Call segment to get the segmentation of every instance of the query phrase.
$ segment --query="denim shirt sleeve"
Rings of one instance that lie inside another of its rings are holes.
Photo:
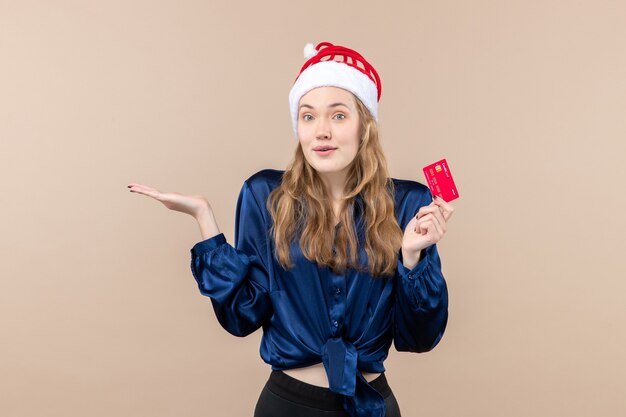
[[[393,341],[397,351],[424,352],[432,350],[439,342],[443,336],[447,324],[448,314],[448,292],[446,282],[441,269],[441,263],[436,243],[422,250],[419,262],[410,270],[404,266],[400,250],[397,263],[394,310]],[[412,213],[416,213],[421,206],[428,205],[432,200],[432,195],[429,190],[419,201]],[[407,219],[401,226],[406,227]]]
[[[235,247],[228,243],[223,233],[219,234],[195,244],[191,250],[191,269],[201,294],[210,297],[216,317],[224,329],[236,336],[245,336],[257,330],[273,314],[269,293],[269,271],[270,253],[267,242],[268,238],[262,209],[256,200],[247,182],[244,182],[237,201],[235,228]]]

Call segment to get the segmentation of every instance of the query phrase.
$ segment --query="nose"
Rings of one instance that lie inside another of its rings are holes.
[[[319,139],[327,139],[331,137],[329,125],[323,118],[320,118],[320,120],[317,125],[317,129],[316,138]]]

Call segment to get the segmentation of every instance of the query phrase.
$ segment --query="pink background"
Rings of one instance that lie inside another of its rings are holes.
[[[393,177],[424,181],[421,167],[447,157],[461,197],[452,204],[457,208],[439,248],[450,293],[450,315],[447,333],[434,351],[423,354],[399,353],[391,349],[386,373],[405,416],[524,417],[624,416],[626,412],[625,262],[626,96],[626,3],[622,1],[505,1],[305,2],[127,1],[0,1],[0,184],[2,204],[0,251],[0,416],[114,416],[153,417],[250,416],[271,368],[258,355],[261,330],[244,339],[228,335],[216,321],[209,299],[200,295],[190,270],[190,249],[201,237],[192,217],[170,210],[148,197],[129,193],[125,185],[133,181],[170,191],[205,195],[212,203],[220,228],[233,243],[235,201],[243,181],[261,168],[284,169],[295,151],[286,96],[302,63],[304,43],[328,41],[359,50],[378,69],[383,85],[380,112],[381,137]]]

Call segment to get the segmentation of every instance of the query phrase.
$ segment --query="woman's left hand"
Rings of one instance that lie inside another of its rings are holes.
[[[402,246],[403,256],[405,259],[417,255],[423,249],[438,242],[447,231],[447,222],[454,212],[454,208],[440,197],[434,196],[433,202],[426,206],[421,207],[405,228]]]

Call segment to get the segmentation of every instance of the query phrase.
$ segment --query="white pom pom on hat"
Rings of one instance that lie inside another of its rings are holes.
[[[304,57],[307,59],[309,59],[316,55],[318,51],[315,48],[314,44],[310,43],[307,43],[304,48]]]
[[[322,42],[315,46],[311,43],[307,43],[304,48],[304,56],[307,60],[300,70],[289,93],[289,103],[294,134],[297,141],[298,106],[301,97],[309,91],[315,88],[325,86],[333,86],[342,88],[351,92],[361,100],[377,122],[378,118],[378,104],[382,90],[381,81],[374,67],[359,53],[346,47],[326,42]],[[335,57],[341,57],[343,61],[336,61]]]

